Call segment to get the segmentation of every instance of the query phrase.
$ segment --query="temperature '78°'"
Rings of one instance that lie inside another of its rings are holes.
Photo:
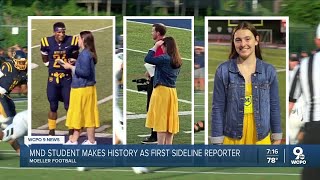
[[[278,157],[267,157],[267,162],[268,164],[272,163],[273,164],[274,162],[275,164],[278,159]]]

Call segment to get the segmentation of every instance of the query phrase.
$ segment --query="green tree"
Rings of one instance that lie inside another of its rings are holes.
[[[82,8],[81,8],[76,4],[76,0],[71,0],[67,3],[63,5],[65,6],[62,6],[60,13],[60,15],[69,16],[80,16],[91,15],[87,13],[86,9]]]
[[[295,22],[308,24],[313,26],[314,28],[320,21],[320,15],[319,11],[320,7],[320,1],[308,0],[299,1],[295,0],[284,0],[282,4],[281,14],[286,16],[290,16],[290,21]]]
[[[28,1],[22,0],[0,0],[0,25],[4,25],[0,29],[0,38],[5,37],[5,41],[0,41],[0,46],[4,47],[8,47],[17,44],[24,46],[27,44],[27,24],[28,16],[81,16],[89,15],[85,8],[77,6],[76,0],[32,0]],[[11,26],[20,26],[18,35],[11,35]]]
[[[281,11],[281,15],[289,16],[290,23],[290,32],[289,36],[290,52],[310,51],[315,48],[313,38],[314,40],[316,26],[320,23],[320,16],[319,12],[320,6],[320,1],[308,0],[301,1],[289,0],[284,0],[281,5],[282,6]]]

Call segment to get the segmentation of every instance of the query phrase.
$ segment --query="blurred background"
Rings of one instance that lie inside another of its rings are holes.
[[[195,32],[196,40],[203,41],[204,37],[204,16],[286,16],[290,16],[290,52],[311,51],[314,49],[313,42],[313,37],[316,25],[319,23],[319,16],[320,2],[312,0],[297,1],[293,0],[200,0],[202,1],[194,0],[31,0],[27,1],[23,0],[0,0],[0,39],[5,38],[5,41],[0,41],[0,47],[4,48],[18,44],[22,46],[26,46],[27,36],[27,16],[40,16],[59,15],[63,16],[90,15],[112,15],[117,17],[117,30],[118,34],[122,34],[122,16],[155,16],[159,15],[164,16],[195,16]]]

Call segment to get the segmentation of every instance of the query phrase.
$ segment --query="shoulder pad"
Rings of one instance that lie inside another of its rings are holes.
[[[72,35],[71,45],[74,46],[78,46],[78,37],[79,36],[75,35],[73,37]]]
[[[1,71],[2,70],[6,69],[5,68],[6,65],[8,69],[8,72],[12,72],[12,66],[10,62],[4,62],[2,65]]]
[[[45,37],[41,39],[41,45],[45,47],[45,46],[49,46],[48,38],[46,37]]]

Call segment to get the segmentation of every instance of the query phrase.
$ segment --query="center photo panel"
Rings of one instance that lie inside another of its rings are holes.
[[[124,113],[125,121],[126,119],[127,144],[193,144],[193,52],[194,46],[193,21],[193,17],[162,17],[124,17],[124,38],[125,66],[124,71],[126,75],[126,82],[124,86]]]

